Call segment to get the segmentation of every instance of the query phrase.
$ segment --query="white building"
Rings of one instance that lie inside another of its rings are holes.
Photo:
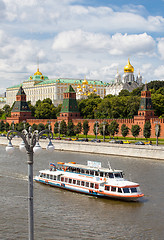
[[[107,84],[99,80],[74,79],[62,78],[50,79],[46,76],[41,73],[38,68],[36,74],[35,72],[33,76],[31,76],[21,84],[19,85],[13,86],[6,89],[6,96],[7,102],[5,102],[11,106],[16,99],[16,95],[20,87],[21,86],[22,86],[25,92],[26,96],[26,100],[31,102],[32,105],[35,105],[36,101],[41,100],[41,101],[47,98],[51,99],[54,105],[58,105],[58,104],[62,103],[63,98],[63,94],[66,90],[69,85],[72,85],[77,94],[77,99],[85,98],[85,96],[88,96],[93,92],[97,94],[103,99],[106,94],[106,86]],[[83,90],[82,92],[80,91]]]
[[[117,74],[115,76],[115,82],[113,84],[109,84],[106,88],[106,95],[110,94],[114,95],[118,95],[121,90],[125,89],[129,91],[130,93],[134,89],[142,85],[142,77],[139,73],[135,81],[134,72],[134,68],[131,64],[128,58],[128,63],[124,68],[124,73],[121,80],[121,75],[120,75],[117,70]]]

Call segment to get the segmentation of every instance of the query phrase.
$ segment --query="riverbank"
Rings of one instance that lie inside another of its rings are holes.
[[[123,156],[152,159],[163,160],[164,160],[164,146],[146,145],[122,144],[113,144],[108,142],[104,143],[103,142],[99,143],[88,142],[68,141],[58,140],[54,140],[52,141],[54,145],[56,150],[64,151],[79,152],[85,153],[100,154],[110,155]],[[21,139],[19,138],[15,138],[11,141],[14,146],[18,146],[20,145]],[[42,148],[46,148],[46,147],[48,143],[48,139],[44,140],[40,139],[40,144]],[[0,145],[6,145],[8,144],[8,140],[4,137],[0,137]]]

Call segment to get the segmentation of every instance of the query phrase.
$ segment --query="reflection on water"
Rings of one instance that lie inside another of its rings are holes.
[[[41,155],[34,158],[34,175],[38,174],[39,170],[47,168],[50,162],[65,161],[73,161],[85,164],[87,160],[97,161],[101,161],[106,168],[109,160],[112,168],[124,170],[126,178],[140,183],[141,189],[146,195],[141,201],[132,203],[93,197],[77,193],[62,190],[37,183],[34,183],[34,201],[35,223],[35,239],[52,240],[56,239],[61,240],[74,239],[72,240],[82,239],[93,240],[106,239],[134,239],[138,240],[142,239],[163,240],[164,232],[163,227],[164,217],[164,206],[163,201],[164,195],[163,191],[164,173],[164,162],[160,161],[129,158],[123,158],[119,157],[65,152],[58,152],[56,151],[52,154],[43,151]],[[0,146],[0,165],[1,195],[0,202],[1,214],[0,223],[1,227],[0,232],[0,239],[28,239],[28,214],[27,193],[28,189],[27,176],[27,168],[26,157],[17,149],[13,156],[8,156],[5,152],[5,147]]]

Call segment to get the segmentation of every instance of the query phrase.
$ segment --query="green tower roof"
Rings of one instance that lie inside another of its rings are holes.
[[[71,85],[69,85],[65,92],[66,93],[73,93],[71,92],[75,93],[75,91]]]
[[[78,104],[77,103],[76,98],[64,98],[63,100],[62,109],[61,107],[61,112],[65,113],[72,112],[77,112],[77,113],[79,112],[78,108]],[[76,94],[72,86],[70,85],[69,85],[65,92],[66,93],[72,93]]]

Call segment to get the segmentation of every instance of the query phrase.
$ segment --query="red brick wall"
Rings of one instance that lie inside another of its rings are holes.
[[[122,136],[121,133],[121,128],[122,124],[126,124],[129,128],[130,129],[132,128],[132,125],[138,124],[141,128],[141,133],[140,131],[139,137],[143,137],[143,129],[145,121],[145,119],[143,119],[139,117],[140,118],[129,119],[72,119],[72,120],[75,126],[79,122],[81,122],[83,124],[84,121],[87,120],[89,124],[90,128],[88,135],[94,135],[93,130],[94,124],[97,120],[99,123],[99,124],[103,122],[104,121],[108,122],[109,124],[114,120],[116,120],[118,122],[119,126],[119,134],[118,132],[117,136]],[[160,138],[164,138],[164,117],[163,119],[151,118],[150,121],[152,129],[151,132],[151,137],[153,138],[157,137],[155,135],[155,129],[156,121],[160,122],[161,130]],[[48,121],[50,121],[50,123],[53,130],[54,126],[54,125],[57,120],[58,122],[58,119],[26,119],[27,122],[31,125],[35,124],[34,123],[38,125],[40,123],[47,124]],[[7,122],[6,121],[10,123],[11,124],[13,120],[14,122],[15,123],[23,121],[22,119],[18,118],[10,118],[3,122]],[[132,137],[131,132],[130,130],[129,132],[129,137]]]

